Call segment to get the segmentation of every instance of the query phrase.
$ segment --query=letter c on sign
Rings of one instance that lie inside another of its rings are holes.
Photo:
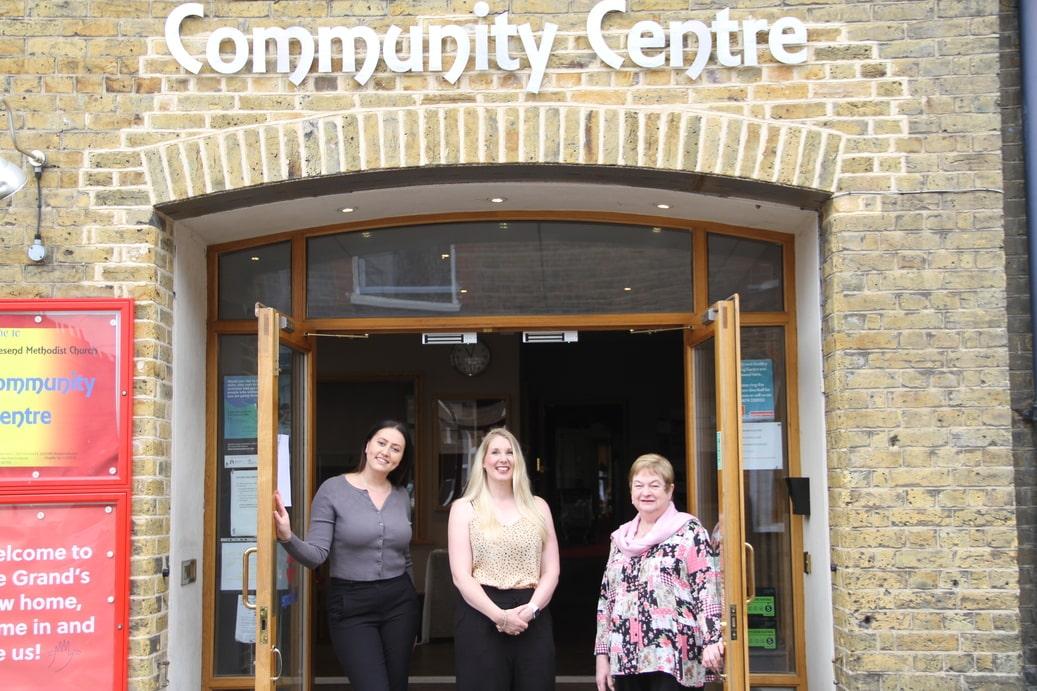
[[[615,70],[622,66],[624,59],[618,54],[610,49],[602,34],[602,25],[605,15],[612,12],[626,12],[626,0],[604,0],[594,6],[589,13],[587,19],[587,35],[592,48],[602,61]]]
[[[204,6],[200,3],[185,3],[175,8],[170,14],[165,23],[165,39],[171,53],[178,63],[192,73],[197,74],[202,67],[202,63],[191,56],[184,47],[180,38],[180,26],[186,18],[191,16],[204,17]]]

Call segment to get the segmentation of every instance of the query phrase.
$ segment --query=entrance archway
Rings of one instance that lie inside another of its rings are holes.
[[[770,228],[798,232],[807,258],[816,253],[816,218],[795,208],[817,209],[836,184],[843,135],[815,128],[768,124],[741,118],[683,110],[673,111],[545,104],[502,108],[466,105],[352,112],[238,129],[139,149],[155,207],[170,220],[179,263],[178,314],[197,323],[205,298],[187,308],[185,282],[198,281],[198,255],[208,244],[252,238],[302,227],[341,223],[339,199],[358,200],[359,224],[394,224],[416,211],[469,211],[487,208],[486,200],[506,189],[510,212],[576,210],[591,216],[603,209],[654,213],[659,218],[691,218],[740,227]],[[680,137],[683,152],[675,156],[658,143],[670,136]],[[480,123],[476,134],[452,138],[472,122]],[[831,637],[820,605],[822,638]],[[809,306],[813,290],[796,297]],[[670,201],[671,211],[655,207]],[[322,207],[311,219],[309,207]],[[806,279],[816,283],[817,270]]]

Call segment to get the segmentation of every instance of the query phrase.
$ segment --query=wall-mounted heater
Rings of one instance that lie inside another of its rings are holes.
[[[477,341],[477,332],[436,332],[432,333],[422,333],[422,345],[445,345],[468,344],[475,344]]]
[[[578,331],[523,331],[523,343],[573,343],[578,341]]]

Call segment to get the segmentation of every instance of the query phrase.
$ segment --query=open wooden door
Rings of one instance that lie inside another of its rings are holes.
[[[309,578],[304,567],[290,559],[277,541],[272,520],[274,490],[279,489],[289,511],[294,531],[304,531],[307,516],[309,459],[312,453],[313,383],[312,349],[305,338],[291,332],[289,320],[272,308],[257,305],[258,331],[258,414],[257,541],[255,549],[254,600],[250,599],[249,554],[244,555],[243,599],[256,614],[255,645],[255,690],[308,689],[310,685],[309,634],[310,630]]]
[[[687,409],[690,415],[688,429],[689,466],[688,505],[711,533],[714,543],[719,549],[719,564],[722,575],[723,622],[725,646],[725,668],[722,677],[724,689],[739,691],[749,688],[749,652],[746,608],[754,593],[752,547],[746,542],[741,443],[741,382],[738,295],[710,306],[700,325],[687,334],[685,354]]]

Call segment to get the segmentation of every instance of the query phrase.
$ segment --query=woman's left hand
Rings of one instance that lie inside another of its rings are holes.
[[[715,671],[722,671],[724,663],[724,643],[722,641],[705,646],[703,650],[702,661],[704,666]]]
[[[524,632],[528,626],[528,622],[524,617],[520,616],[520,611],[525,606],[520,606],[515,608],[504,611],[504,618],[502,623],[498,625],[498,631],[505,634],[516,636]]]
[[[512,612],[528,624],[534,619],[532,608],[528,603],[515,608]]]
[[[512,627],[505,628],[503,632],[512,635],[519,635],[527,628],[532,619],[531,609],[525,605],[520,605],[512,609],[506,610],[507,617],[509,622],[521,622],[521,630],[508,630]]]

